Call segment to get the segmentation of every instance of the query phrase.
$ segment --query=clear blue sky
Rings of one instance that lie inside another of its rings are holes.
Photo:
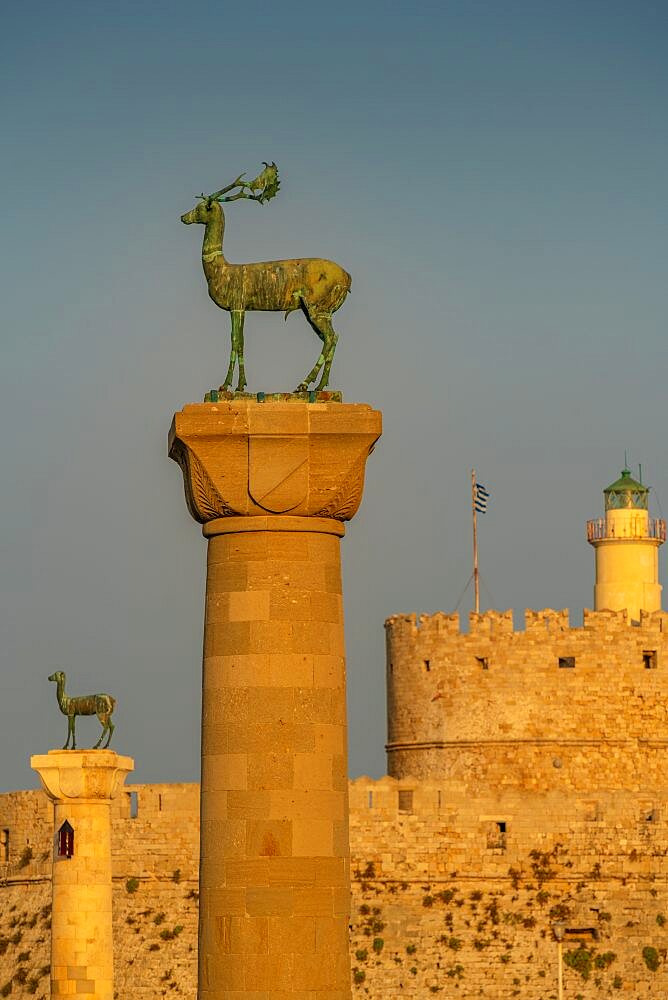
[[[484,600],[497,607],[571,607],[574,622],[592,601],[593,554],[584,541],[584,521],[601,510],[601,489],[619,474],[625,449],[668,509],[666,418],[668,9],[663,3],[576,2],[303,3],[43,2],[5,5],[1,23],[2,187],[0,414],[3,432],[0,495],[0,789],[32,785],[27,756],[64,742],[65,726],[46,676],[59,667],[69,672],[73,694],[108,689],[119,699],[116,749],[136,756],[138,781],[197,780],[200,666],[205,544],[186,511],[179,469],[165,457],[171,414],[223,380],[228,356],[228,319],[206,297],[199,256],[200,231],[178,223],[195,196],[275,158],[283,175],[280,196],[266,207],[237,204],[229,210],[225,250],[232,261],[315,255],[336,259],[353,274],[353,293],[337,316],[340,339],[332,380],[349,401],[368,401],[385,411],[385,435],[370,461],[364,505],[344,541],[352,774],[384,771],[385,708],[383,619],[396,611],[453,609],[470,572],[469,469],[474,463],[493,500],[480,529]],[[318,345],[302,318],[251,315],[245,325],[251,390],[292,388],[315,359]],[[96,723],[81,721],[82,742],[92,742]]]

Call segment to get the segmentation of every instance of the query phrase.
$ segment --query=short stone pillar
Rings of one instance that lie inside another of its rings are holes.
[[[113,1000],[112,879],[110,830],[110,804],[134,766],[134,761],[109,750],[52,750],[48,754],[32,756],[30,765],[38,773],[45,792],[54,803],[54,838],[53,853],[51,948],[51,995],[54,999],[66,995],[76,995],[77,1000]],[[64,836],[58,835],[66,822],[72,829],[67,847],[63,850]]]
[[[306,997],[345,1000],[351,993],[348,933],[350,884],[348,829],[345,660],[339,541],[361,502],[366,460],[381,431],[381,414],[365,405],[236,399],[219,403],[190,405],[175,416],[170,435],[170,455],[183,469],[188,506],[208,541],[203,670],[199,967],[199,1000]]]

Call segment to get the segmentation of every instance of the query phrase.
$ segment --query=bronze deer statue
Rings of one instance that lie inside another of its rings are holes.
[[[246,311],[252,310],[285,312],[285,319],[294,310],[301,309],[323,345],[316,364],[295,390],[304,392],[323,370],[316,390],[322,390],[328,385],[332,362],[338,338],[332,326],[331,316],[343,303],[351,287],[351,276],[335,262],[317,258],[294,259],[242,264],[230,264],[223,255],[225,219],[221,203],[245,199],[263,203],[276,195],[279,185],[276,164],[265,164],[265,170],[251,182],[243,182],[243,173],[235,181],[211,195],[200,195],[200,201],[192,210],[181,217],[183,224],[199,223],[205,226],[202,250],[202,262],[211,300],[231,314],[231,349],[228,371],[222,389],[229,390],[237,363],[239,375],[236,391],[243,391],[247,385],[244,362],[244,320]],[[236,187],[235,194],[227,196]]]
[[[93,749],[99,748],[103,738],[107,733],[107,740],[104,747],[108,747],[115,727],[111,719],[116,703],[115,699],[107,694],[97,694],[88,696],[70,697],[66,695],[65,690],[66,675],[63,671],[55,671],[48,679],[57,684],[57,699],[60,710],[68,719],[68,734],[66,743],[62,749],[69,749],[70,738],[72,742],[72,749],[76,749],[75,726],[75,719],[77,715],[96,715],[103,729],[99,739]]]

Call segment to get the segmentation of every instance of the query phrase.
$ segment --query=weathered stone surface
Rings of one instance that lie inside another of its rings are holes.
[[[362,497],[366,460],[381,432],[381,414],[365,404],[269,400],[263,403],[243,398],[214,403],[191,404],[175,415],[169,438],[169,454],[183,470],[187,504],[193,517],[202,523],[228,516],[258,516],[289,513],[300,516],[319,516],[349,521],[357,511]]]
[[[583,628],[570,628],[567,611],[526,611],[525,630],[514,630],[511,612],[471,615],[469,633],[460,633],[458,615],[397,615],[387,620],[388,772],[394,776],[436,781],[447,775],[475,794],[497,787],[584,793],[619,788],[641,790],[664,785],[668,730],[663,668],[668,662],[668,613],[642,614],[640,627],[630,626],[625,612],[585,612]]]
[[[113,1000],[112,877],[110,828],[110,802],[117,794],[127,774],[134,769],[134,761],[109,750],[84,751],[58,750],[31,757],[31,765],[38,773],[44,789],[53,804],[51,946],[51,991],[54,996],[74,993],[83,1000]],[[74,830],[74,853],[65,858],[58,855],[58,831],[66,821]]]
[[[358,779],[350,783],[350,829],[353,882],[351,956],[358,980],[353,995],[380,1000],[404,996],[420,1000],[436,991],[472,1000],[480,996],[544,1000],[556,992],[556,946],[550,928],[561,913],[569,926],[594,927],[600,938],[585,943],[594,960],[612,952],[616,958],[605,968],[593,968],[587,981],[567,966],[565,973],[565,996],[592,999],[602,996],[659,997],[668,994],[668,969],[662,956],[668,942],[668,819],[661,804],[667,799],[664,784],[648,793],[616,789],[591,795],[554,790],[498,789],[498,793],[472,795],[459,779],[426,782],[408,778]],[[196,1000],[197,892],[199,789],[196,785],[128,785],[111,805],[114,900],[114,977],[118,1000],[158,1000],[171,993]],[[26,984],[14,983],[12,996],[24,996],[27,983],[37,980],[36,996],[48,994],[50,871],[51,806],[42,791],[0,794],[0,828],[10,830],[11,862],[0,868],[0,988],[25,969]],[[337,937],[333,923],[304,915],[268,917],[266,938],[259,924],[247,923],[246,931],[278,954],[304,935],[309,946]],[[246,914],[240,890],[228,889],[230,916]],[[641,952],[656,947],[661,961],[656,973],[647,968]],[[28,839],[34,857],[20,869],[17,864]],[[131,819],[130,794],[138,796],[136,816]],[[505,839],[500,837],[498,822],[507,823]],[[241,926],[230,923],[231,943]],[[310,891],[303,894],[301,908],[308,908]],[[564,951],[577,949],[577,942],[569,941]]]
[[[361,502],[365,463],[381,429],[381,415],[367,406],[297,400],[264,402],[236,400],[189,406],[175,417],[170,436],[170,454],[182,467],[189,509],[208,540],[203,669],[200,894],[198,993],[201,1000],[340,997],[350,996],[350,965],[347,945],[350,887],[348,829],[345,655],[339,543],[344,531],[342,521],[351,519]]]

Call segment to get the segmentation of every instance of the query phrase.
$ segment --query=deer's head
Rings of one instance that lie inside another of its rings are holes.
[[[54,682],[64,682],[65,678],[65,674],[61,671],[57,671],[48,677],[48,680]]]
[[[187,225],[196,223],[205,225],[217,215],[221,214],[222,210],[218,202],[208,198],[204,198],[189,212],[181,216],[181,222]]]

